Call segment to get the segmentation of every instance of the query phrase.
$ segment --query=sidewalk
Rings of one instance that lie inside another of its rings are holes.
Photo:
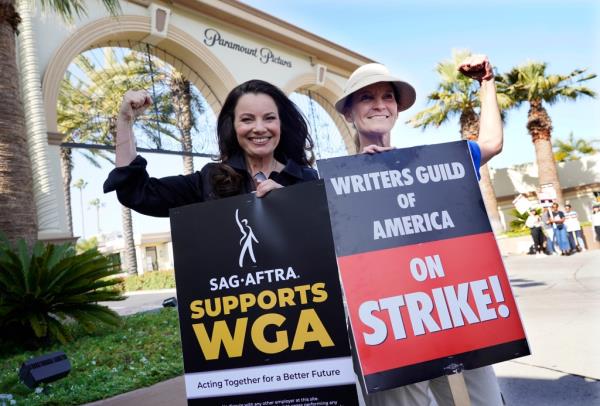
[[[87,406],[167,406],[183,406],[187,405],[185,387],[183,376],[182,376],[161,382],[150,387],[140,389],[120,395],[107,399],[87,404]]]
[[[548,405],[563,406],[600,404],[600,297],[600,250],[593,250],[566,257],[509,256],[504,259],[532,351],[530,356],[494,365],[504,395],[508,405],[525,406]],[[178,377],[167,381],[108,399],[88,404],[88,406],[126,406],[131,405],[160,406],[165,405],[182,406],[187,405],[183,377]]]

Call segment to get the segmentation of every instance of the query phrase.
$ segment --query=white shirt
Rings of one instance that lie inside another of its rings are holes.
[[[600,211],[595,212],[597,213],[593,213],[592,218],[592,222],[593,226],[600,226]]]
[[[533,214],[535,215],[530,215],[527,217],[525,225],[529,228],[540,227],[542,226],[542,224],[540,216]]]
[[[577,214],[575,210],[571,210],[568,212],[564,212],[565,216],[565,220],[564,223],[566,227],[567,232],[569,232],[581,230],[580,222],[578,220]]]

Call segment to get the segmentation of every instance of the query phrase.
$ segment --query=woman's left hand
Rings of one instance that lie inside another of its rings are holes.
[[[259,197],[263,197],[268,194],[271,190],[272,190],[284,187],[282,185],[270,179],[266,179],[268,180],[258,182],[256,190],[256,196]]]
[[[493,68],[488,59],[486,55],[480,54],[475,54],[466,58],[459,64],[458,70],[464,75],[480,82],[489,80],[493,79],[494,75]]]

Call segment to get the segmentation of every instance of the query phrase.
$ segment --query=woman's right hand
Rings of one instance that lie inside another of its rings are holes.
[[[124,95],[116,125],[116,142],[115,149],[116,155],[115,162],[117,167],[127,166],[134,160],[137,155],[135,137],[133,133],[133,120],[141,114],[153,103],[149,93],[144,90],[128,90]]]
[[[136,118],[144,112],[148,107],[152,105],[152,100],[150,95],[147,91],[143,90],[129,90],[124,94],[122,103],[120,109],[120,116],[130,121]]]
[[[256,190],[256,196],[258,197],[262,197],[266,196],[269,192],[275,189],[281,188],[284,187],[280,184],[276,182],[271,179],[266,179],[268,180],[258,182]]]
[[[373,154],[388,151],[394,149],[394,147],[386,147],[374,144],[370,144],[372,145],[368,145],[363,148],[362,153]]]

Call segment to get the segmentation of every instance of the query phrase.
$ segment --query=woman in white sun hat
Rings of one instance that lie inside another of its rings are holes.
[[[353,124],[357,132],[357,144],[360,152],[373,154],[391,149],[390,138],[391,131],[398,118],[399,112],[406,110],[413,105],[416,95],[414,88],[406,82],[391,74],[384,65],[372,63],[360,67],[348,79],[343,95],[335,104],[336,110],[343,115],[348,122]],[[459,71],[480,82],[480,125],[477,141],[468,141],[475,167],[479,168],[502,150],[503,140],[502,122],[498,106],[492,66],[485,55],[472,55],[460,64]],[[366,405],[408,405],[427,406],[434,405],[445,406],[454,404],[448,381],[446,376],[364,396]],[[472,406],[501,406],[503,402],[496,377],[492,366],[463,371]]]

